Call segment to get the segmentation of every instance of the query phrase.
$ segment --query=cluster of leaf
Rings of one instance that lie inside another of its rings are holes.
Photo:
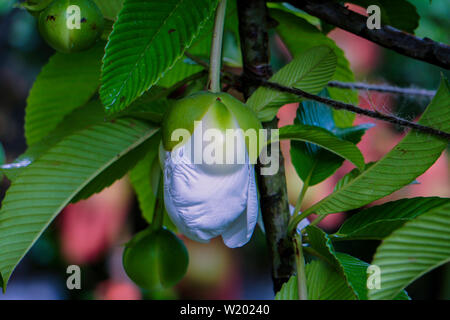
[[[315,226],[309,226],[304,231],[304,249],[310,261],[306,266],[306,279],[309,299],[409,299],[404,288],[418,277],[450,260],[450,199],[433,197],[404,199],[361,210],[345,222],[337,233],[329,235]],[[357,209],[386,196],[413,182],[437,160],[447,145],[447,141],[414,132],[410,133],[378,162],[365,164],[364,158],[356,145],[367,130],[374,126],[370,124],[352,126],[353,116],[341,111],[332,110],[326,106],[312,101],[304,101],[300,105],[293,125],[280,128],[279,139],[291,139],[291,159],[298,175],[307,186],[318,184],[333,174],[343,163],[345,158],[357,167],[338,182],[333,193],[306,210],[302,216],[312,213],[318,214],[320,219],[329,214]],[[324,88],[323,83],[313,88],[319,78],[313,70],[322,75],[334,80],[353,81],[353,75],[341,50],[324,34],[329,31],[320,23],[296,9],[284,5],[272,4],[271,16],[279,22],[277,32],[295,59],[269,80],[287,86],[299,88],[338,100],[355,102],[356,97],[350,92],[333,88]],[[372,262],[380,271],[379,285],[369,290],[368,264],[355,257],[335,251],[333,243],[337,241],[361,241],[366,240],[384,240],[377,250]],[[436,95],[421,118],[420,123],[438,128],[446,132],[450,131],[450,86],[444,78]],[[414,7],[407,1],[390,2],[381,0],[374,3],[381,7],[383,12],[383,22],[412,33],[418,24],[419,17]],[[281,104],[298,101],[288,94],[259,88],[247,102],[263,120],[272,120]],[[276,299],[298,299],[297,276],[292,276],[277,295]],[[307,73],[310,78],[306,80],[298,74],[302,63],[311,70]],[[366,6],[366,1],[350,1],[361,6]],[[322,25],[322,33],[313,24]],[[325,48],[333,52],[327,56]],[[291,223],[300,222],[293,217]],[[318,45],[326,45],[322,47],[308,48]],[[405,11],[409,17],[402,18]]]
[[[430,270],[450,261],[450,198],[419,197],[391,202],[361,210],[346,221],[336,233],[330,235],[315,226],[308,226],[304,231],[306,244],[304,250],[313,259],[306,266],[306,275],[309,299],[408,299],[407,294],[403,290],[407,285]],[[304,214],[315,213],[321,218],[329,214],[360,208],[411,183],[437,160],[447,145],[447,141],[421,134],[411,132],[378,162],[365,164],[362,156],[355,145],[370,126],[364,125],[342,128],[337,127],[330,110],[325,106],[312,102],[303,102],[298,109],[295,125],[280,128],[280,139],[291,139],[291,156],[294,167],[302,180],[310,185],[316,184],[331,176],[341,165],[345,158],[357,166],[337,183],[333,193],[306,210]],[[368,290],[368,270],[369,264],[347,254],[336,252],[333,245],[336,241],[361,241],[365,240],[384,240],[377,250],[372,262],[380,271],[380,287]],[[450,129],[450,85],[444,78],[436,95],[421,118],[420,123],[438,127],[447,133]],[[277,294],[276,299],[298,299],[297,277],[293,276]]]
[[[362,210],[347,220],[335,234],[329,235],[314,226],[305,228],[306,240],[305,251],[315,258],[306,268],[309,299],[390,299],[406,297],[402,289],[428,271],[450,261],[450,198],[426,197],[400,200]],[[312,186],[331,176],[342,164],[344,158],[358,166],[337,183],[334,192],[305,211],[318,214],[322,217],[330,214],[359,208],[385,196],[411,183],[435,162],[447,145],[447,141],[411,132],[378,162],[366,164],[354,144],[358,142],[368,125],[343,128],[336,127],[329,110],[324,106],[310,102],[305,102],[299,107],[294,125],[281,128],[280,137],[298,141],[291,141],[291,154],[293,165],[303,181]],[[352,241],[357,240],[383,240],[371,263],[381,269],[380,289],[368,290],[366,282],[368,264],[354,257],[334,251],[333,245],[334,241]],[[448,133],[449,127],[450,86],[444,79],[441,86],[419,122],[437,126]],[[293,277],[276,296],[281,300],[298,297],[296,281]],[[314,145],[304,138],[306,134],[315,136]],[[325,140],[319,140],[326,132],[330,136]],[[322,132],[310,125],[320,125]]]
[[[111,27],[106,41],[85,52],[68,54],[56,53],[39,74],[28,97],[25,121],[25,133],[28,150],[12,163],[2,166],[2,171],[12,182],[0,209],[0,284],[5,288],[13,270],[53,219],[66,205],[86,198],[110,185],[129,172],[130,180],[136,192],[144,218],[151,224],[158,196],[161,177],[158,155],[160,140],[159,126],[166,107],[181,86],[185,88],[184,95],[201,90],[205,81],[205,73],[202,67],[187,57],[186,52],[204,59],[209,56],[214,11],[219,0],[175,0],[171,1],[129,0],[95,0]],[[316,227],[307,227],[305,252],[317,257],[306,266],[310,298],[331,299],[404,298],[403,288],[418,276],[449,259],[450,210],[447,199],[419,198],[395,202],[362,211],[344,224],[337,234],[328,235]],[[412,132],[381,160],[368,166],[356,145],[370,125],[353,126],[354,115],[310,102],[303,103],[298,97],[260,87],[246,102],[263,122],[273,119],[281,105],[293,102],[302,102],[294,126],[281,127],[279,139],[292,139],[292,159],[299,176],[310,185],[319,183],[334,173],[346,158],[357,167],[341,180],[332,194],[310,208],[309,212],[324,215],[358,208],[387,195],[410,183],[434,163],[446,146],[446,141]],[[271,5],[270,15],[279,22],[276,31],[292,54],[293,60],[272,77],[271,81],[347,102],[357,103],[357,94],[353,91],[325,87],[330,80],[353,81],[354,77],[343,51],[311,22],[305,14],[284,6]],[[355,239],[386,239],[378,250],[373,263],[382,269],[382,290],[368,291],[366,285],[367,264],[353,257],[333,251],[333,242]],[[448,83],[444,81],[420,122],[448,132],[450,119],[449,109],[450,93]],[[229,1],[227,11],[224,56],[224,63],[234,66],[241,66],[235,1]],[[277,296],[283,298],[294,297],[297,291],[292,291],[292,278]]]
[[[204,70],[183,55],[188,48],[192,54],[208,57],[214,12],[218,1],[202,0],[177,1],[95,0],[111,27],[106,36],[107,42],[100,41],[92,48],[84,52],[66,54],[55,53],[41,71],[31,89],[27,102],[25,121],[26,152],[13,162],[2,166],[1,171],[11,182],[0,211],[0,283],[4,290],[13,270],[54,218],[70,203],[85,199],[109,186],[129,172],[131,182],[136,192],[144,218],[151,223],[157,200],[163,194],[158,191],[161,174],[158,158],[160,139],[160,122],[169,102],[168,96],[185,84],[189,85],[187,92],[201,89],[195,80],[204,78]],[[165,218],[165,227],[174,228],[170,220]],[[232,1],[229,12],[236,14]]]
[[[308,226],[305,230],[308,245],[304,247],[305,252],[312,257],[311,262],[306,265],[306,275],[309,299],[355,300],[378,299],[410,299],[403,289],[412,282],[427,272],[445,263],[450,260],[449,236],[450,220],[450,199],[436,197],[424,198],[419,197],[390,202],[363,210],[347,220],[335,234],[329,235],[315,226]],[[382,244],[378,247],[372,263],[381,273],[373,275],[379,277],[379,287],[371,282],[369,264],[348,254],[335,251],[333,244],[338,241],[365,240],[369,239],[383,240]],[[293,275],[277,294],[276,299],[298,299],[297,282],[297,277]]]

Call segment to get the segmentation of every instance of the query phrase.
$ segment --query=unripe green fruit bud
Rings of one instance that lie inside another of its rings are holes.
[[[164,229],[152,230],[148,229],[139,233],[128,243],[123,255],[123,265],[128,276],[140,287],[150,290],[154,290],[166,288],[173,286],[181,280],[186,272],[188,264],[188,253],[183,243],[175,234],[168,230]]]
[[[40,11],[46,8],[53,0],[27,0],[20,5],[24,8],[25,8],[30,11]]]
[[[46,9],[42,11],[39,17],[39,29],[41,34],[48,44],[58,51],[68,53],[81,51],[91,48],[100,37],[103,31],[104,23],[104,19],[100,10],[92,0],[54,0]]]
[[[259,130],[263,127],[254,112],[240,101],[226,93],[199,92],[175,102],[165,114],[162,125],[162,136],[164,149],[171,152],[175,146],[179,146],[179,141],[174,141],[172,134],[178,129],[187,129],[191,135],[194,131],[195,121],[203,121],[203,129],[217,129],[224,133],[223,141],[225,145],[227,143],[226,136],[227,129],[241,129],[245,132],[250,129],[256,134],[257,141],[252,141],[254,145],[249,146],[249,141],[246,140],[247,151],[252,163],[255,163],[261,147],[259,140]],[[224,146],[225,151],[228,148]]]

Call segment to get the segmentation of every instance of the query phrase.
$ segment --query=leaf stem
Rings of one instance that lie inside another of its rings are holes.
[[[156,202],[155,209],[151,225],[152,230],[157,230],[162,228],[163,226],[164,215],[163,198],[163,179],[162,175],[160,175],[158,191]]]
[[[302,238],[301,234],[296,233],[293,239],[295,248],[295,253],[297,270],[298,290],[299,300],[308,300],[307,288],[306,281],[306,273],[304,256],[303,255]]]
[[[296,228],[297,224],[305,218],[310,214],[308,209],[303,214],[299,214],[301,206],[307,191],[308,190],[312,175],[313,171],[314,170],[311,170],[308,176],[303,183],[303,185],[295,206],[293,214],[289,222],[288,229],[288,234],[289,234],[293,233]]]
[[[300,89],[292,87],[287,87],[278,83],[268,81],[264,79],[254,78],[250,78],[246,76],[245,81],[254,83],[275,90],[288,93],[310,100],[316,101],[331,107],[337,110],[345,110],[365,116],[388,122],[392,124],[410,128],[422,133],[428,134],[443,138],[450,141],[450,133],[431,127],[427,126],[398,117],[379,112],[361,108],[354,105],[308,93]]]
[[[418,88],[405,88],[393,86],[385,84],[371,84],[359,82],[351,83],[352,82],[330,81],[326,86],[345,89],[373,91],[396,94],[403,95],[416,95],[428,97],[432,98],[437,92],[433,90],[429,90]]]
[[[310,181],[311,179],[313,170],[311,170],[308,176],[303,183],[303,185],[301,191],[297,200],[295,208],[293,214],[292,218],[296,217],[300,211],[301,205],[305,196],[307,189],[308,191]]]
[[[220,75],[222,55],[222,45],[224,24],[225,18],[226,6],[227,0],[221,0],[218,5],[216,13],[213,35],[211,49],[210,63],[209,76],[209,91],[216,93],[221,92],[220,79]]]
[[[313,213],[308,209],[302,213],[292,218],[289,223],[288,230],[288,234],[294,234],[297,226],[299,222],[308,217],[308,216]]]

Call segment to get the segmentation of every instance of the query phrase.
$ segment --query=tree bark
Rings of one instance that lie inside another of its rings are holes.
[[[289,0],[288,2],[300,9],[308,13],[321,19],[325,22],[333,25],[387,48],[406,56],[432,64],[446,69],[450,69],[450,46],[443,43],[436,42],[428,38],[420,38],[387,25],[381,26],[381,29],[374,29],[372,30],[367,28],[367,17],[350,10],[338,3],[328,0]]]
[[[279,291],[283,283],[287,281],[294,272],[295,268],[295,258],[293,244],[287,232],[290,215],[285,176],[284,160],[280,151],[279,170],[275,175],[261,175],[259,171],[260,167],[258,163],[258,185],[260,193],[260,203],[268,245],[272,262],[272,275],[275,292]],[[264,0],[238,0],[239,29],[244,70],[244,76],[268,79],[272,73],[269,61],[269,45],[267,29],[267,8]],[[257,87],[251,83],[243,83],[244,94],[247,99]],[[270,122],[262,123],[265,129],[277,128],[277,118]]]

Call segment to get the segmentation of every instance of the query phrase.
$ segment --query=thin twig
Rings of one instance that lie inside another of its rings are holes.
[[[420,132],[433,135],[450,141],[450,133],[446,132],[414,122],[391,115],[384,114],[376,111],[367,110],[353,105],[308,93],[300,89],[284,86],[277,83],[271,82],[264,79],[249,78],[247,77],[244,81],[251,81],[262,86],[267,87],[282,92],[293,94],[303,98],[319,102],[339,110],[346,110],[355,113],[391,123],[392,124],[410,128]]]
[[[328,84],[329,87],[333,87],[345,89],[352,89],[361,90],[374,91],[386,93],[390,93],[404,95],[415,95],[431,97],[435,95],[436,91],[417,88],[403,88],[394,86],[386,85],[382,85],[370,84],[358,82],[354,83],[335,81],[330,81]]]
[[[288,0],[289,3],[306,12],[309,14],[319,18],[325,22],[333,25],[387,48],[414,59],[423,61],[446,69],[450,69],[450,46],[446,44],[437,42],[425,37],[423,39],[397,29],[388,25],[382,25],[380,29],[369,29],[367,26],[367,17],[357,13],[340,4],[330,0],[324,0],[320,1],[314,0]]]
[[[404,95],[417,95],[421,96],[432,97],[435,95],[436,91],[419,88],[405,88],[389,85],[383,84],[385,85],[370,84],[359,82],[351,83],[353,82],[330,81],[326,86],[345,89],[360,90],[375,91],[380,92],[397,94]],[[208,70],[209,68],[209,63],[203,59],[197,56],[191,54],[185,51],[185,55],[194,62]],[[223,77],[235,76],[227,72],[222,72]]]
[[[405,119],[375,111],[368,110],[346,103],[311,94],[297,88],[289,87],[260,78],[252,77],[247,76],[243,78],[228,72],[222,72],[222,75],[239,88],[243,82],[250,81],[258,85],[268,87],[278,91],[290,93],[301,97],[322,103],[339,110],[346,110],[351,112],[391,123],[392,124],[409,128],[425,133],[440,137],[450,141],[450,134],[446,132],[430,127],[419,124]],[[332,81],[327,85],[336,87],[339,86],[343,89],[346,84],[349,89],[352,85],[356,90],[361,84],[361,89],[366,89],[372,91],[376,91],[376,86],[358,83],[349,83]],[[406,88],[400,88],[389,86],[385,87],[390,88],[398,93],[403,90],[402,94],[419,94],[428,96],[435,93],[434,91],[420,89],[421,93],[406,93],[408,89]],[[189,58],[200,65],[201,65],[208,69],[209,64],[200,58],[186,53]]]
[[[295,234],[293,238],[295,250],[296,260],[297,275],[298,295],[299,300],[308,300],[307,286],[306,281],[306,272],[304,254],[303,256],[302,235],[300,234]]]

